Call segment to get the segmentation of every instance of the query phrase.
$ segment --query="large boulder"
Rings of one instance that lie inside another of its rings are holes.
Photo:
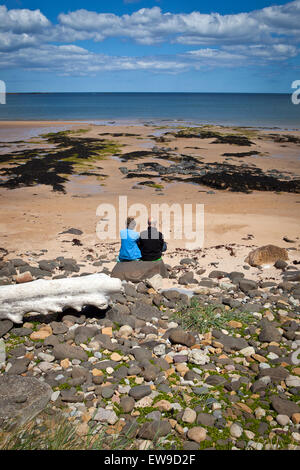
[[[11,428],[17,425],[22,425],[33,418],[45,408],[51,398],[52,390],[48,384],[33,377],[25,377],[17,375],[2,375],[0,378],[0,417],[1,427],[7,425]]]
[[[272,264],[279,260],[288,260],[288,253],[286,249],[278,247],[274,245],[266,245],[251,251],[245,260],[245,262],[252,266],[261,266],[265,265]]]
[[[168,273],[163,261],[162,260],[156,261],[136,261],[124,262],[118,262],[113,269],[111,273],[111,277],[118,278],[122,280],[134,282],[139,282],[142,280],[152,278],[154,275],[159,274],[164,278],[168,278]]]

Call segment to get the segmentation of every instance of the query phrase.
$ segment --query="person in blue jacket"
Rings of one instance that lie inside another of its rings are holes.
[[[140,234],[134,230],[136,223],[133,217],[128,217],[126,224],[126,229],[121,230],[120,233],[121,241],[121,245],[119,254],[118,261],[123,262],[137,260],[141,259],[142,255],[137,243],[140,237]]]

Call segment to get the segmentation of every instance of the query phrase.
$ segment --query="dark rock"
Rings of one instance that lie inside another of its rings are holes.
[[[29,336],[33,331],[33,330],[29,328],[19,327],[17,328],[12,328],[14,329],[10,330],[10,334],[11,334],[18,337]]]
[[[43,344],[46,346],[53,346],[53,347],[59,344],[60,344],[59,336],[51,335],[46,338],[45,339]]]
[[[244,348],[248,347],[248,345],[247,341],[243,338],[238,338],[228,335],[223,335],[222,333],[222,337],[217,338],[219,342],[223,344],[225,352],[230,352],[231,350],[238,351]]]
[[[65,344],[58,344],[54,346],[53,350],[53,354],[55,358],[59,360],[67,358],[70,359],[78,359],[82,361],[86,361],[88,360],[88,356],[86,352],[81,348],[76,346],[72,346]]]
[[[141,439],[155,440],[172,432],[172,428],[169,422],[170,421],[164,420],[162,421],[153,421],[149,423],[149,422],[144,423],[138,431],[138,437],[143,438]]]
[[[213,415],[206,413],[199,413],[197,417],[197,424],[203,426],[214,426],[215,421],[216,419]]]
[[[210,279],[204,280],[206,279],[199,281],[199,286],[210,288],[216,287],[217,285],[217,283],[216,283]]]
[[[161,370],[157,367],[151,364],[142,370],[141,374],[147,382],[154,381],[157,377],[160,371]]]
[[[278,269],[284,270],[288,265],[287,261],[281,260],[280,259],[275,262],[274,266]]]
[[[39,263],[39,268],[43,271],[47,271],[51,273],[55,271],[55,270],[58,265],[58,263],[57,262],[53,262],[44,260],[41,260]]]
[[[101,390],[101,394],[103,398],[108,399],[112,397],[114,393],[114,389],[109,386],[103,386]]]
[[[120,406],[122,409],[124,413],[131,413],[131,412],[134,408],[135,404],[135,400],[132,397],[128,396],[122,396],[120,400]]]
[[[152,352],[146,349],[142,348],[133,348],[131,352],[132,354],[138,362],[141,362],[145,360],[149,361],[148,360],[152,359]]]
[[[208,384],[213,386],[224,385],[226,381],[226,378],[216,375],[210,375],[206,380],[205,382]]]
[[[166,289],[168,290],[163,290],[161,293],[164,297],[171,301],[176,301],[180,299],[180,295],[181,295],[179,291],[170,289]]]
[[[13,328],[13,322],[11,320],[5,319],[4,320],[0,320],[0,339],[3,336]]]
[[[113,377],[119,381],[127,377],[129,369],[125,366],[122,366],[116,370],[113,374]]]
[[[9,351],[9,354],[15,357],[23,356],[27,353],[26,348],[24,345],[21,345]]]
[[[120,434],[123,436],[126,436],[127,439],[132,439],[136,437],[138,430],[139,426],[137,422],[135,421],[128,421],[122,429]]]
[[[129,396],[135,399],[135,400],[139,400],[140,399],[151,394],[151,390],[150,386],[146,385],[137,385],[130,389],[129,394]]]
[[[272,323],[266,319],[262,319],[260,323],[261,329],[261,331],[259,335],[259,341],[264,342],[272,342],[272,341],[276,342],[280,342],[281,340],[281,336],[280,332],[276,329]]]
[[[164,278],[168,278],[168,273],[166,268],[162,260],[154,262],[150,261],[145,261],[141,262],[139,261],[123,262],[118,262],[113,269],[111,273],[111,277],[116,277],[122,280],[134,282],[140,282],[141,280],[148,279],[152,277],[156,274],[160,274]]]
[[[45,408],[49,401],[52,393],[51,387],[35,378],[31,377],[24,377],[17,375],[8,375],[0,375],[0,420],[4,423],[9,423],[11,428],[15,425],[20,426],[32,419]]]
[[[195,261],[191,258],[184,258],[180,260],[180,264],[183,265],[191,265],[195,263]]]
[[[265,422],[261,422],[258,427],[258,430],[257,431],[259,435],[263,435],[267,433],[269,429],[269,427],[267,423]]]
[[[54,335],[64,334],[69,331],[68,330],[67,326],[63,323],[54,321],[50,323],[51,328]]]
[[[144,302],[137,302],[139,303],[135,304],[131,307],[131,314],[135,317],[142,320],[147,321],[151,321],[153,317],[158,318],[160,317],[161,313],[155,306],[148,304]]]
[[[117,343],[112,343],[112,342],[109,336],[104,334],[98,333],[93,339],[93,341],[98,342],[101,348],[107,349],[110,351],[115,351],[118,347]]]
[[[179,278],[178,283],[182,285],[189,285],[189,284],[197,282],[198,281],[195,281],[193,272],[191,271],[188,272],[184,274]]]
[[[77,235],[81,235],[84,233],[80,230],[75,228],[71,228],[65,231],[60,233],[61,234],[70,234]]]
[[[25,358],[17,359],[9,359],[8,362],[12,363],[12,367],[8,370],[7,374],[12,375],[19,375],[27,371],[27,368],[30,362],[30,361],[28,358],[24,357]]]
[[[215,270],[211,272],[208,277],[214,279],[214,278],[219,279],[225,278],[230,276],[227,274],[229,273],[222,271]]]
[[[247,293],[247,292],[257,288],[258,287],[256,282],[252,280],[246,279],[241,279],[239,282],[239,287],[242,292]]]
[[[86,326],[81,326],[75,329],[75,334],[74,338],[77,345],[87,342],[88,339],[90,339],[94,338],[97,333],[99,333],[99,329],[97,327],[93,326],[90,327]]]
[[[295,413],[299,413],[300,411],[300,406],[295,403],[295,402],[288,400],[283,399],[275,395],[271,397],[270,397],[273,409],[279,414],[286,415],[290,417]]]
[[[196,342],[195,338],[192,334],[188,333],[183,330],[179,328],[172,330],[172,331],[169,336],[169,340],[174,344],[181,344],[186,346],[189,347],[193,346]]]
[[[185,441],[183,444],[183,450],[186,451],[190,451],[199,450],[200,446],[200,445],[195,442],[189,441]]]

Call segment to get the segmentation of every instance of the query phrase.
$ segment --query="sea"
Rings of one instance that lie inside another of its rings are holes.
[[[26,93],[6,94],[6,104],[0,104],[0,121],[70,121],[117,125],[124,124],[192,125],[215,124],[229,126],[239,126],[272,129],[300,130],[300,105],[293,104],[291,94],[216,93],[125,93],[79,92],[81,93]]]

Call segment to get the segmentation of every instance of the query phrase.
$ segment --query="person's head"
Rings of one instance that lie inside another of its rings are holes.
[[[135,228],[136,224],[135,219],[132,217],[128,217],[126,221],[126,227],[129,229],[133,230]]]
[[[148,227],[156,227],[157,223],[158,222],[154,219],[150,217],[149,216],[148,223]]]

